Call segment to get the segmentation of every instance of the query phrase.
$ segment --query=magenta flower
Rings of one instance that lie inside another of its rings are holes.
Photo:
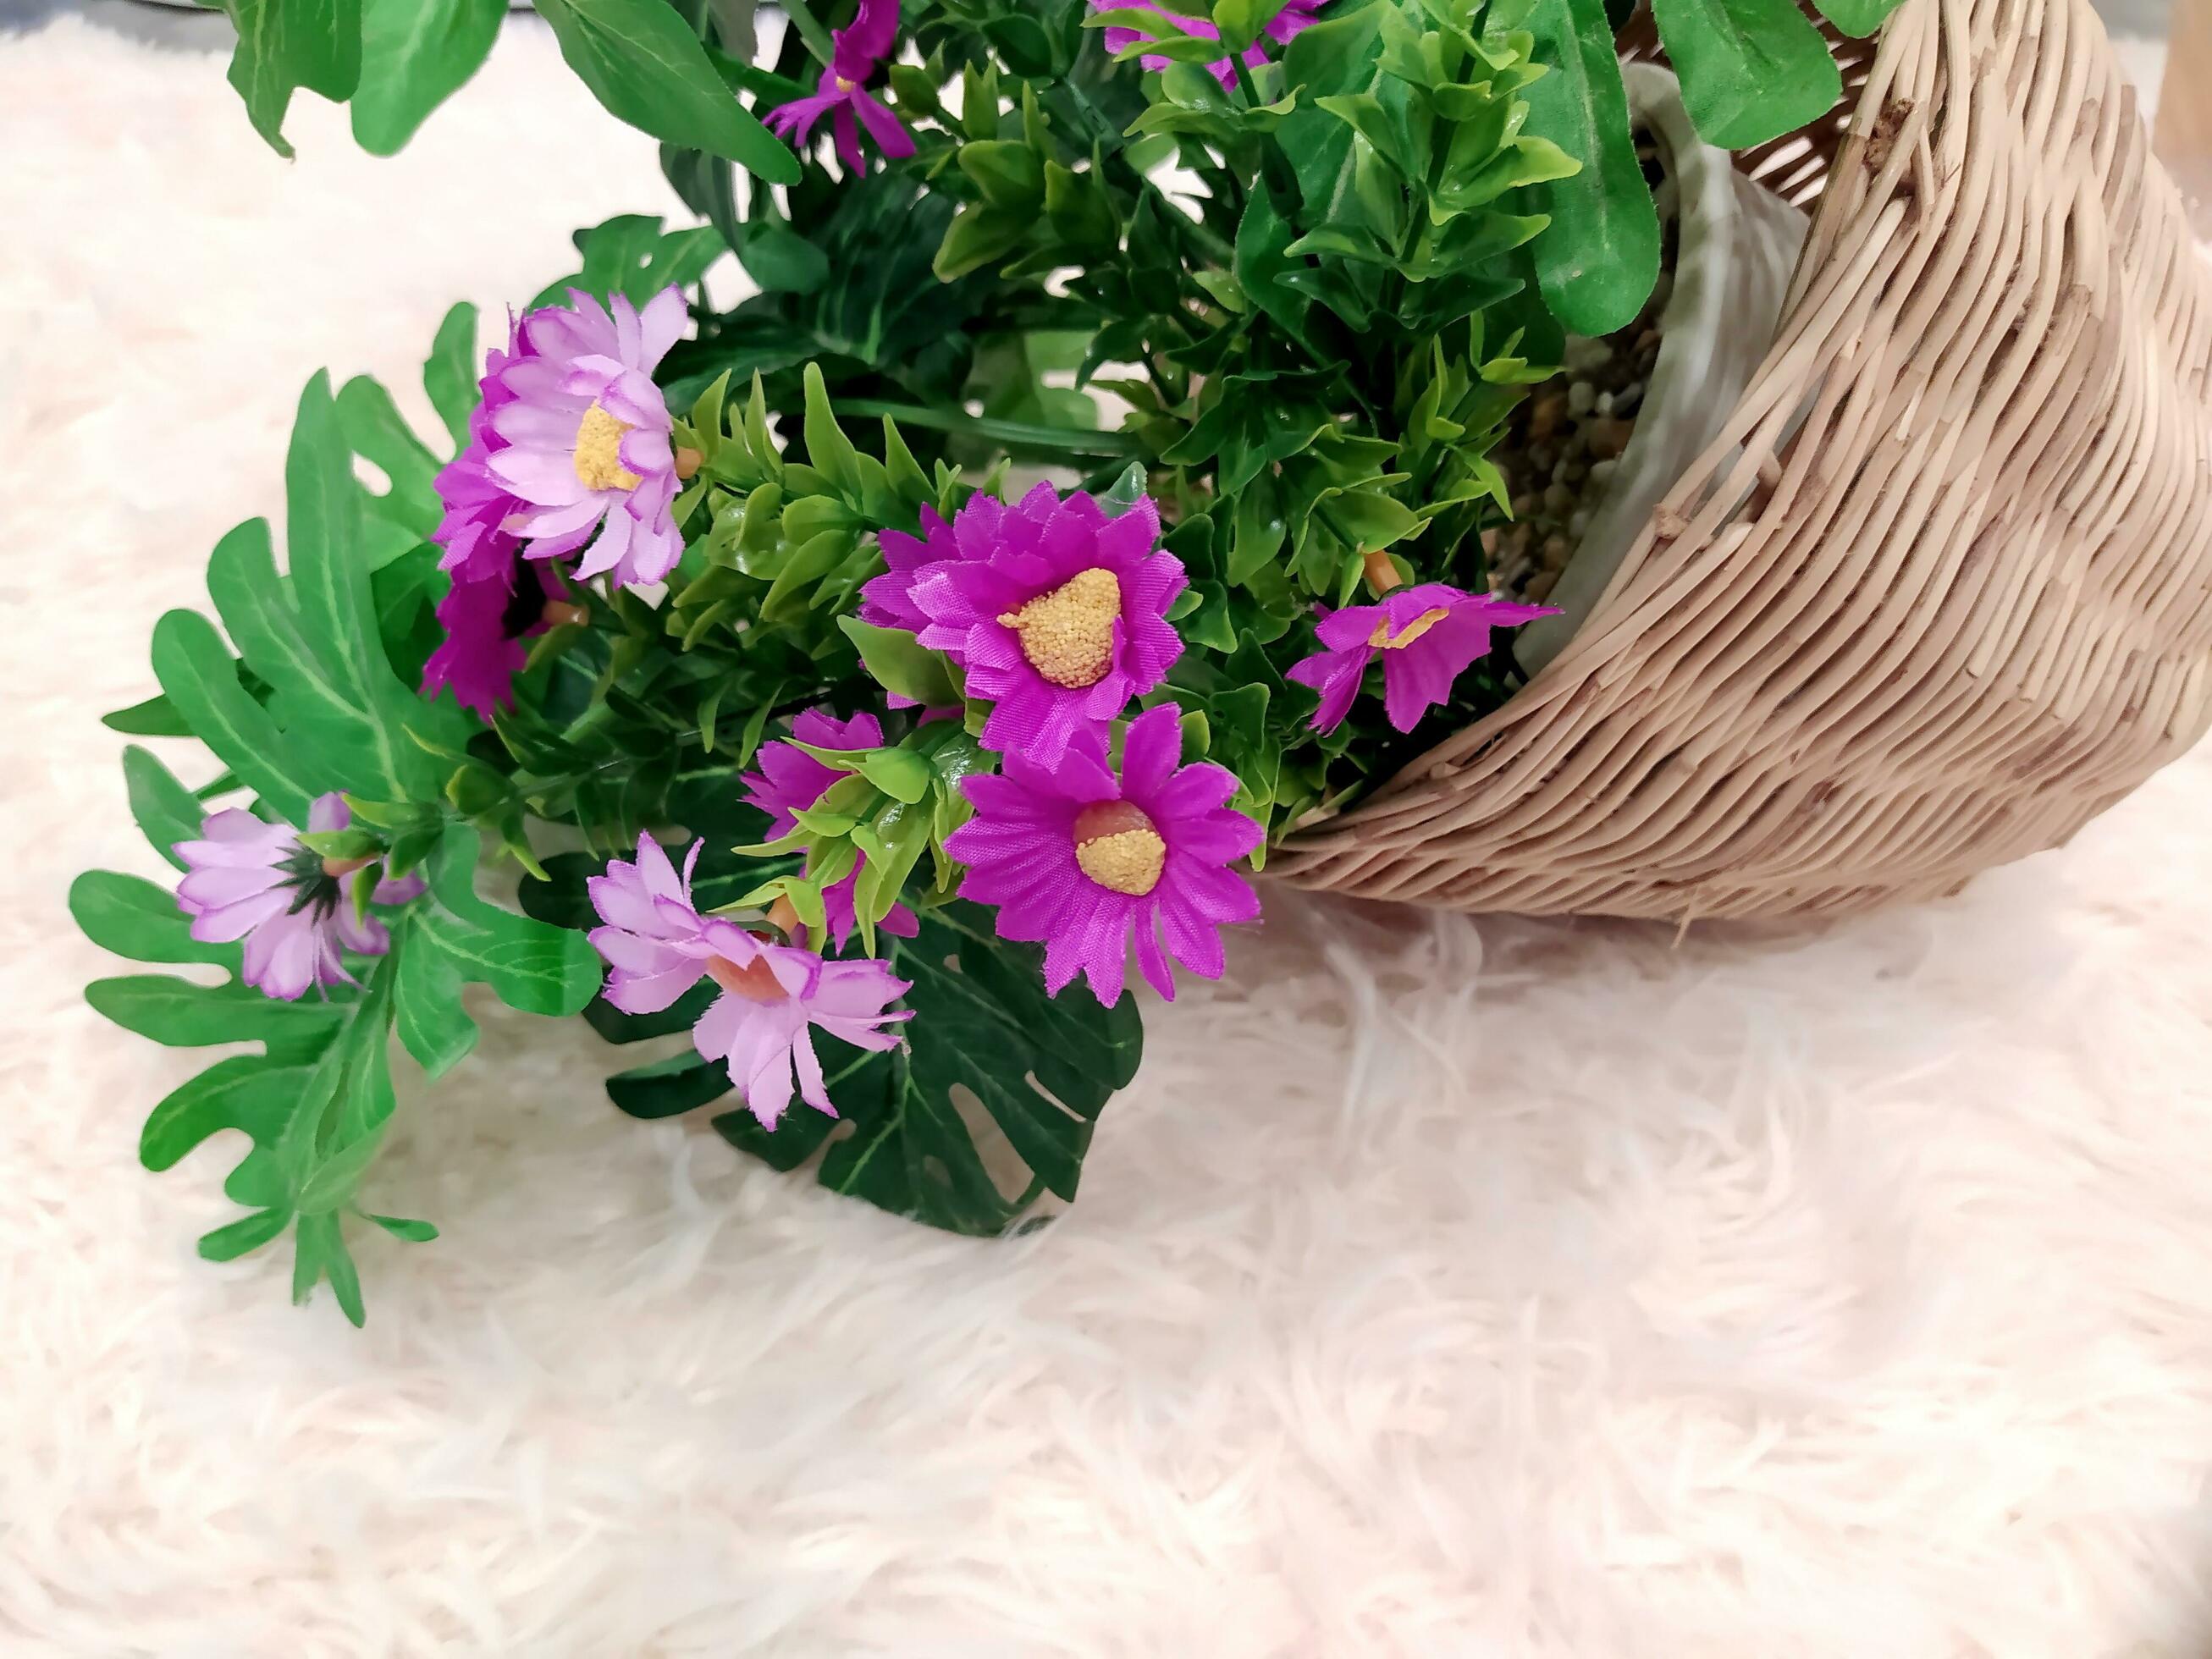
[[[1093,731],[1081,734],[1056,768],[1046,768],[1018,751],[1006,755],[1003,775],[968,778],[962,786],[977,815],[946,840],[946,851],[969,866],[960,896],[999,907],[997,924],[1003,938],[1044,942],[1046,988],[1055,995],[1081,970],[1100,1000],[1110,1007],[1121,994],[1132,933],[1139,968],[1164,999],[1175,995],[1168,957],[1205,978],[1219,978],[1225,966],[1219,928],[1258,917],[1260,902],[1249,884],[1226,867],[1256,847],[1264,832],[1255,820],[1224,805],[1237,787],[1233,774],[1211,763],[1181,766],[1181,710],[1163,704],[1139,715],[1127,728],[1120,779],[1109,766],[1103,737]]]
[[[504,445],[483,456],[483,473],[520,504],[501,524],[503,530],[528,541],[527,557],[558,558],[582,550],[580,579],[610,572],[617,586],[649,584],[666,578],[684,550],[671,511],[678,488],[670,412],[651,374],[683,331],[689,315],[679,289],[671,285],[640,310],[618,294],[606,305],[571,289],[571,307],[547,307],[527,314],[519,325],[520,351],[498,369],[486,392],[489,430]]]
[[[191,935],[203,942],[226,943],[243,939],[242,978],[272,999],[294,1001],[312,987],[356,982],[343,964],[343,950],[374,957],[390,950],[390,933],[375,918],[356,919],[340,873],[333,873],[321,855],[303,846],[291,825],[265,821],[244,809],[228,809],[204,817],[199,840],[179,842],[173,848],[189,866],[178,890],[179,907],[191,917]],[[350,814],[341,796],[332,792],[318,798],[310,806],[309,830],[327,831],[347,828]],[[404,904],[425,890],[422,880],[413,878],[380,881],[372,898],[380,904]]]
[[[825,114],[830,115],[836,151],[848,174],[858,175],[866,165],[859,132],[862,125],[887,159],[905,159],[915,154],[915,140],[896,117],[864,87],[894,49],[899,22],[899,0],[863,0],[851,26],[833,32],[833,62],[821,72],[816,95],[794,100],[769,112],[763,125],[801,149],[811,141],[814,128]]]
[[[847,775],[791,743],[770,742],[757,752],[758,771],[742,775],[748,802],[771,816],[769,840],[778,839],[799,828],[793,812],[812,807],[832,786]],[[873,714],[864,712],[842,723],[822,710],[806,710],[793,721],[793,738],[817,748],[845,751],[882,747],[883,730]],[[857,924],[855,894],[861,868],[858,864],[848,875],[823,890],[826,926],[838,951],[846,948]],[[910,939],[918,933],[918,922],[910,909],[896,904],[878,925],[885,933]],[[803,927],[793,938],[794,944],[805,944]]]
[[[1218,40],[1221,31],[1209,19],[1186,17],[1150,0],[1090,0],[1093,11],[1139,10],[1155,12],[1172,19],[1184,34]],[[1285,6],[1263,27],[1263,38],[1283,44],[1313,24],[1326,0],[1287,0]],[[1116,54],[1141,41],[1154,42],[1174,35],[1172,27],[1152,33],[1126,26],[1113,26],[1103,30],[1106,50]],[[1234,85],[1235,71],[1230,58],[1226,55],[1206,65],[1225,88]],[[1247,69],[1256,69],[1268,61],[1267,52],[1255,42],[1242,57]],[[1174,61],[1165,55],[1146,53],[1140,59],[1144,69],[1164,70]]]
[[[1369,664],[1379,652],[1383,661],[1386,714],[1399,732],[1410,732],[1427,709],[1447,702],[1458,675],[1490,651],[1493,628],[1515,626],[1559,611],[1553,607],[1518,604],[1435,583],[1397,588],[1374,605],[1351,606],[1325,614],[1316,629],[1322,649],[1290,668],[1286,678],[1317,690],[1321,702],[1310,724],[1315,731],[1331,731],[1346,717]]]
[[[672,1006],[704,975],[723,990],[694,1028],[694,1045],[703,1058],[725,1062],[733,1085],[763,1126],[774,1129],[795,1091],[814,1109],[835,1117],[811,1034],[815,1027],[860,1048],[880,1051],[896,1047],[900,1038],[882,1027],[910,1018],[912,1011],[888,1011],[886,1006],[909,988],[878,960],[831,962],[810,951],[765,942],[726,918],[700,915],[692,902],[691,876],[702,842],[694,842],[680,877],[657,842],[641,836],[635,863],[611,860],[606,874],[586,883],[594,907],[605,925],[590,933],[590,941],[611,966],[604,994],[615,1007],[631,1013],[657,1012]]]
[[[448,592],[438,604],[434,612],[446,636],[424,664],[419,690],[426,698],[450,687],[458,702],[485,721],[513,704],[512,680],[528,659],[525,640],[548,630],[547,602],[562,599],[565,591],[553,565],[533,561],[518,570],[510,544],[507,568],[472,580],[456,572]]]
[[[997,751],[1019,750],[1046,768],[1056,763],[1077,733],[1110,723],[1136,697],[1158,686],[1183,647],[1164,614],[1187,583],[1182,562],[1157,547],[1160,532],[1156,505],[1143,496],[1118,518],[1109,518],[1091,495],[1075,491],[1062,500],[1049,483],[1040,483],[1012,508],[985,495],[972,496],[949,526],[933,514],[925,514],[926,544],[893,531],[880,535],[890,570],[865,586],[863,617],[882,626],[902,626],[904,617],[921,617],[920,643],[944,652],[964,671],[968,695],[993,703],[981,741]]]

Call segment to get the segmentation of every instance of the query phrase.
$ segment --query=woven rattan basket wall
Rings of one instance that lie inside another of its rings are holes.
[[[1693,918],[1839,912],[1952,891],[1980,870],[2061,842],[2205,731],[2212,653],[2212,283],[2087,0],[1906,0],[1872,57],[1847,48],[1847,80],[1859,84],[1833,118],[1747,161],[1816,215],[1777,340],[1724,433],[1653,515],[1594,615],[1561,654],[1503,709],[1429,752],[1358,810],[1292,839],[1269,869],[1296,885],[1462,909]]]

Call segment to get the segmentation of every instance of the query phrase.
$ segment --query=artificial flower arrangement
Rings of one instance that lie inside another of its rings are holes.
[[[1220,975],[1225,930],[1254,923],[1268,845],[1352,801],[1515,689],[1510,629],[1543,611],[1492,593],[1484,543],[1510,507],[1491,447],[1566,339],[1626,324],[1657,276],[1657,233],[1628,135],[1611,17],[1598,0],[862,0],[835,26],[798,0],[770,48],[750,7],[540,0],[569,62],[612,112],[665,139],[664,165],[702,226],[624,217],[578,234],[581,269],[517,310],[481,361],[474,310],[450,313],[423,373],[445,447],[427,446],[372,380],[306,388],[288,457],[283,573],[265,522],[240,525],[209,562],[215,611],[163,617],[151,651],[160,695],[109,718],[118,730],[204,744],[220,769],[189,785],[141,747],[124,757],[131,811],[178,883],[92,872],[71,894],[86,933],[140,963],[220,965],[220,986],[154,973],[95,982],[91,1002],[124,1027],[173,1045],[242,1044],[153,1109],[141,1155],[160,1170],[224,1128],[251,1140],[225,1189],[247,1212],[200,1242],[218,1260],[291,1236],[297,1297],[326,1279],[349,1317],[363,1315],[349,1230],[428,1239],[431,1224],[372,1212],[360,1190],[394,1113],[392,1042],[434,1078],[473,1047],[465,982],[532,1014],[581,1014],[613,1044],[689,1031],[690,1048],[608,1079],[616,1105],[648,1118],[726,1102],[713,1126],[740,1150],[904,1216],[975,1235],[1006,1231],[1046,1193],[1071,1200],[1100,1109],[1136,1070],[1141,1036],[1129,970],[1171,1000],[1178,975]],[[393,149],[489,47],[490,6],[337,8],[335,33],[289,0],[233,0],[241,39],[231,76],[273,143],[295,86],[353,100],[363,142]],[[1834,101],[1833,63],[1788,0],[1723,0],[1717,15],[1660,7],[1691,109],[1725,143],[1771,137]],[[699,279],[733,250],[758,292],[717,311]],[[478,893],[483,865],[516,872],[520,913]],[[1012,1180],[979,1149],[978,1109],[1022,1168]],[[1869,30],[1884,6],[1832,0],[1831,20]]]

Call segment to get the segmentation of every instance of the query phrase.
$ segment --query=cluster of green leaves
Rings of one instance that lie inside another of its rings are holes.
[[[459,996],[463,982],[484,982],[508,1005],[543,1015],[576,1012],[597,988],[599,963],[582,938],[489,905],[474,893],[480,836],[446,804],[449,769],[439,752],[469,738],[458,710],[421,702],[394,664],[413,650],[428,596],[410,555],[427,550],[390,515],[420,514],[427,477],[383,424],[391,403],[372,382],[354,382],[336,399],[319,375],[301,397],[286,471],[288,569],[277,572],[267,523],[251,520],[222,539],[210,562],[208,582],[223,630],[194,611],[171,611],[155,628],[152,659],[163,695],[117,717],[117,723],[155,734],[196,737],[225,769],[196,793],[143,749],[127,750],[125,768],[133,814],[157,853],[182,868],[176,845],[198,837],[203,813],[228,797],[299,827],[322,794],[344,793],[362,820],[406,825],[389,837],[362,830],[315,838],[315,851],[378,858],[355,878],[361,903],[379,875],[422,874],[428,892],[392,916],[390,952],[358,966],[361,982],[284,1004],[241,982],[240,946],[195,941],[171,891],[131,875],[94,871],[72,888],[72,913],[95,943],[141,963],[213,965],[228,973],[222,984],[152,973],[99,981],[87,993],[95,1009],[127,1029],[174,1047],[258,1044],[258,1052],[226,1057],[173,1091],[149,1115],[141,1145],[147,1167],[166,1170],[220,1129],[241,1129],[252,1143],[224,1189],[250,1212],[201,1239],[203,1255],[224,1260],[293,1234],[296,1298],[326,1278],[349,1318],[363,1317],[359,1278],[344,1236],[344,1218],[359,1215],[404,1240],[434,1237],[429,1224],[366,1212],[357,1193],[395,1111],[390,1036],[431,1077],[447,1072],[472,1048],[477,1033]],[[355,477],[356,453],[380,455],[392,488],[372,496]],[[434,362],[434,389],[449,412],[466,413]]]
[[[303,88],[335,101],[349,102],[355,139],[373,154],[389,155],[402,148],[431,112],[477,72],[490,50],[508,8],[507,0],[221,0],[239,33],[228,74],[256,129],[282,155],[293,154],[282,130],[295,91]],[[665,0],[544,0],[536,9],[553,28],[565,61],[610,113],[665,142],[736,161],[764,179],[787,184],[799,178],[796,160],[747,110],[700,41],[704,8],[673,7]]]

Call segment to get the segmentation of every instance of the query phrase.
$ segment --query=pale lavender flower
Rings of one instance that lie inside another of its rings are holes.
[[[886,1007],[909,987],[878,959],[830,961],[811,951],[760,939],[728,918],[700,915],[692,901],[691,878],[702,842],[693,843],[680,876],[658,843],[641,835],[635,863],[614,860],[586,885],[604,926],[591,933],[591,942],[611,966],[605,992],[608,1002],[628,1013],[649,1013],[669,1008],[702,977],[711,978],[723,991],[694,1026],[694,1047],[706,1059],[722,1061],[750,1112],[767,1127],[775,1127],[795,1091],[810,1107],[836,1117],[812,1038],[815,1028],[860,1048],[879,1051],[896,1047],[898,1036],[881,1028],[911,1018],[911,1012]]]
[[[179,906],[191,918],[191,936],[210,944],[243,940],[243,980],[271,998],[294,1001],[312,987],[356,982],[343,964],[343,951],[376,957],[390,950],[390,933],[374,916],[357,919],[341,877],[326,871],[324,857],[302,844],[292,825],[265,821],[243,809],[228,809],[204,818],[200,839],[178,842],[173,849],[189,866],[178,891]],[[323,794],[311,805],[308,830],[319,832],[346,829],[350,815],[340,794]],[[420,878],[380,881],[372,902],[389,905],[405,903],[425,890]]]
[[[680,290],[672,284],[640,310],[619,293],[604,307],[589,295],[571,289],[571,306],[542,307],[522,319],[518,335],[524,349],[496,374],[501,401],[489,416],[489,429],[506,446],[484,456],[484,471],[521,505],[502,522],[504,530],[527,541],[526,556],[550,559],[582,552],[574,574],[584,580],[606,573],[618,586],[660,582],[675,568],[684,548],[671,511],[678,486],[672,437],[673,420],[652,374],[684,328],[689,314]]]

